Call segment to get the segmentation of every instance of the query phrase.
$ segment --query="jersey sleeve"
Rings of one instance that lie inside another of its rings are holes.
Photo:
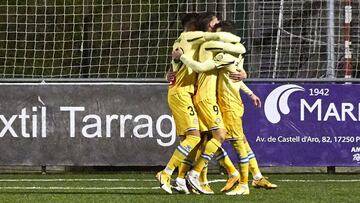
[[[186,66],[191,68],[192,69],[196,72],[199,73],[204,72],[215,69],[216,68],[216,64],[215,64],[214,60],[210,59],[203,62],[199,62],[194,60],[190,58],[185,55],[181,55],[180,59]]]
[[[237,61],[235,60],[236,58],[231,55],[222,53],[217,53],[219,54],[215,55],[214,60],[217,69],[224,68],[228,68],[229,72],[236,71],[235,63]]]
[[[217,33],[219,36],[219,41],[227,42],[232,43],[240,43],[241,39],[240,37],[233,34],[229,32],[217,32]]]
[[[248,87],[243,81],[240,81],[241,85],[240,83],[240,89],[244,92],[249,96],[251,96],[253,93],[251,89],[249,88]]]
[[[243,64],[244,64],[244,58],[240,55],[236,60],[235,66],[236,64],[236,69],[239,71],[245,71]]]
[[[186,40],[186,42],[194,45],[198,44],[198,45],[203,43],[208,40],[205,37],[206,32],[198,31],[192,31],[190,32],[185,32],[180,35],[180,38],[184,40]],[[217,36],[210,35],[212,36],[210,37],[216,38]],[[216,39],[215,39],[213,40],[218,40]]]
[[[202,46],[208,51],[222,51],[226,53],[234,54],[238,55],[239,54],[244,54],[246,51],[245,47],[240,43],[233,44],[231,43],[227,43],[220,41],[211,41],[204,43]]]
[[[190,32],[183,32],[180,36],[180,38],[187,40],[187,42],[195,44],[199,44],[204,43],[204,42],[213,40],[216,41],[220,41],[232,43],[239,43],[241,39],[241,38],[231,33],[227,32],[208,32],[196,31],[192,31]]]

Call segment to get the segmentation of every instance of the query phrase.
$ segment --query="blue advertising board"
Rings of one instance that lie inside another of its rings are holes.
[[[243,119],[244,131],[260,164],[267,166],[360,166],[360,85],[356,84],[252,84],[248,86],[253,90],[255,94],[261,98],[263,105],[261,108],[255,108],[245,94],[242,94],[245,107],[245,113]],[[232,155],[232,159],[237,159],[230,147],[229,143],[225,143],[225,147]]]
[[[167,84],[119,83],[0,83],[1,100],[0,104],[0,146],[2,150],[0,157],[0,165],[69,165],[82,166],[86,165],[143,166],[165,165],[178,144],[174,121],[167,103]],[[360,166],[360,84],[277,84],[261,83],[247,85],[261,98],[263,104],[261,108],[256,108],[245,94],[241,94],[245,105],[245,111],[243,119],[244,131],[261,166]],[[225,146],[233,160],[237,158],[226,141]]]

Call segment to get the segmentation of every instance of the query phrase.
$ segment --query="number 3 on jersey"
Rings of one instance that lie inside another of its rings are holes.
[[[189,114],[190,116],[194,116],[195,114],[194,107],[192,106],[188,106],[187,110],[188,109],[189,110]]]

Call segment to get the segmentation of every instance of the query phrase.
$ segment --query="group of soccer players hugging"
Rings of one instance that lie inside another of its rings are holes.
[[[221,191],[228,195],[249,195],[248,176],[250,170],[253,177],[252,186],[259,188],[273,189],[278,186],[271,183],[261,174],[254,154],[247,141],[243,131],[242,122],[244,107],[240,95],[240,90],[244,91],[250,98],[256,107],[261,107],[261,100],[241,81],[247,77],[243,67],[243,55],[246,51],[245,47],[240,43],[240,38],[233,33],[233,23],[226,21],[219,21],[215,14],[207,12],[202,14],[192,13],[185,14],[182,18],[181,22],[184,30],[174,44],[172,54],[172,70],[166,75],[169,81],[168,102],[176,124],[176,133],[182,139],[164,169],[156,174],[156,178],[160,183],[160,187],[168,193],[172,194],[172,190],[182,193],[188,194],[192,192],[200,194],[214,194],[207,180],[207,165],[212,158],[216,159],[225,169],[228,174],[227,182]],[[239,170],[235,167],[225,151],[221,146],[225,140],[229,140],[239,157],[238,161]],[[178,167],[178,174],[174,186],[170,182],[172,173]]]

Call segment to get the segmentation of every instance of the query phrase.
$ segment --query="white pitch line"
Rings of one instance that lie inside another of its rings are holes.
[[[279,179],[281,180],[276,180],[274,181],[283,182],[309,182],[313,183],[318,182],[318,183],[331,182],[360,182],[360,179],[356,179],[342,180],[331,179],[325,180],[304,180],[288,179]],[[222,179],[218,179],[214,180],[208,181],[209,183],[226,182],[226,180]]]
[[[158,180],[152,179],[87,179],[83,178],[85,179],[0,179],[0,182],[155,182]]]
[[[208,181],[210,183],[225,182],[228,180],[223,179],[216,179],[214,180]]]
[[[360,182],[360,180],[359,179],[347,180],[337,180],[333,179],[325,180],[294,180],[288,179],[284,179],[282,180],[278,180],[276,181],[283,182],[312,182],[310,183],[319,182]]]
[[[28,187],[0,187],[0,190],[156,190],[161,188],[159,187],[50,187],[43,187],[32,186]]]

